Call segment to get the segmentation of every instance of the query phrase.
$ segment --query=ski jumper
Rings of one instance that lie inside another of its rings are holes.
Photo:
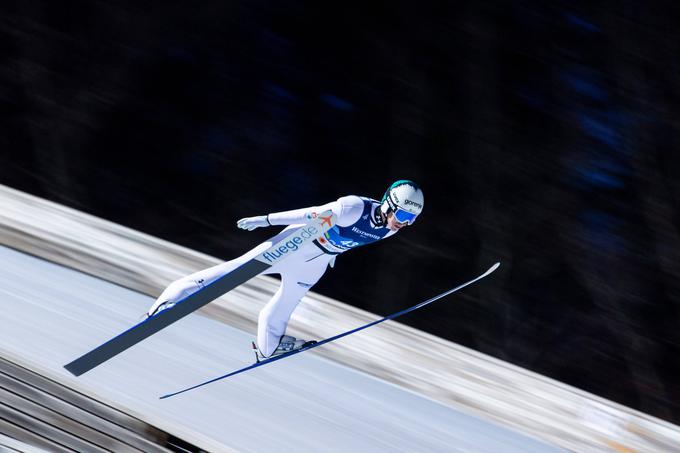
[[[305,224],[307,214],[313,212],[319,213],[331,209],[337,216],[336,225],[322,237],[303,246],[284,260],[273,265],[261,274],[281,274],[281,285],[273,297],[260,311],[258,319],[257,346],[265,357],[271,355],[278,345],[286,330],[290,317],[302,298],[324,274],[330,263],[331,268],[336,256],[354,248],[386,238],[394,234],[384,223],[380,214],[380,202],[369,198],[350,195],[320,206],[270,214],[266,217],[271,225],[287,227],[279,234],[237,258],[187,276],[173,282],[163,291],[150,310],[150,313],[158,306],[165,302],[175,303],[216,280],[254,257],[284,237],[289,229],[298,227]]]

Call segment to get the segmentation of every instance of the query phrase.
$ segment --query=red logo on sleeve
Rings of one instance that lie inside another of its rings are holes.
[[[322,216],[320,217],[323,221],[322,220],[321,226],[322,226],[327,223],[329,227],[329,229],[332,225],[331,223],[332,215],[327,217]]]

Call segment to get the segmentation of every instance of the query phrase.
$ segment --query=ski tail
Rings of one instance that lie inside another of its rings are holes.
[[[326,344],[368,328],[388,320],[394,319],[398,317],[417,310],[442,298],[458,291],[486,277],[493,272],[500,266],[500,261],[493,265],[485,272],[477,277],[458,286],[442,293],[416,305],[350,330],[314,343],[310,342],[310,344],[301,348],[279,356],[263,360],[260,360],[253,364],[240,369],[179,391],[161,396],[160,399],[165,399],[206,385],[250,370],[291,356]]]

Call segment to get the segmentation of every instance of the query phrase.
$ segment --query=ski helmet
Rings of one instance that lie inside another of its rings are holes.
[[[412,181],[408,180],[398,180],[391,185],[385,193],[382,199],[381,211],[386,215],[393,212],[397,220],[401,223],[405,223],[412,224],[421,212],[424,206],[424,196],[422,191],[418,185]]]

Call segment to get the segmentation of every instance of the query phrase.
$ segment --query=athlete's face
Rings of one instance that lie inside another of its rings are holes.
[[[387,217],[387,224],[388,228],[392,231],[397,231],[404,227],[408,225],[408,223],[399,223],[392,212],[390,212]]]

